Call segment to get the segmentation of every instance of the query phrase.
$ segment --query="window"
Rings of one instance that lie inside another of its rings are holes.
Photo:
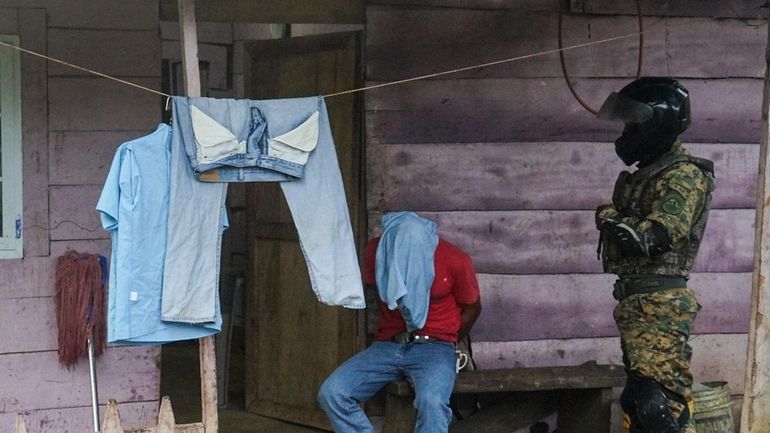
[[[4,46],[0,46],[0,258],[22,258],[22,159],[21,126],[21,93],[20,56],[18,51]],[[0,35],[0,41],[18,46],[19,40],[17,36]]]

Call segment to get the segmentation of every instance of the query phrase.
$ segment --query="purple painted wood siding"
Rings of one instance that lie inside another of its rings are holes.
[[[100,218],[95,208],[103,187],[104,178],[101,184],[61,186],[52,186],[49,193],[51,208],[51,220],[52,228],[50,235],[52,240],[89,239],[100,239],[109,238],[109,233],[103,230]]]
[[[44,409],[89,406],[91,401],[88,361],[80,362],[70,369],[63,368],[59,365],[56,351],[45,352],[23,353],[0,355],[0,369],[3,373],[3,379],[0,383],[0,399],[3,411],[12,413],[34,409]],[[120,402],[156,401],[159,393],[159,371],[160,351],[158,346],[129,347],[109,348],[97,361],[97,376],[99,380],[99,393],[101,402],[106,404],[108,399],[114,399]]]
[[[11,433],[16,411],[26,413],[31,433],[84,431],[90,428],[90,394],[87,361],[65,370],[58,365],[54,298],[54,277],[57,258],[69,248],[109,255],[109,235],[101,230],[95,205],[115,148],[127,139],[137,137],[155,128],[160,120],[161,100],[157,95],[22,54],[22,101],[24,168],[24,260],[0,260],[0,372],[0,433]],[[161,50],[157,0],[137,0],[129,4],[121,0],[56,2],[47,0],[2,0],[0,34],[19,34],[22,46],[155,89],[160,89]],[[159,390],[159,347],[117,347],[108,349],[96,364],[102,404],[111,398],[118,399],[125,426],[144,427],[154,424]]]
[[[644,14],[655,15],[666,15],[700,17],[724,18],[739,17],[744,18],[767,19],[767,3],[763,0],[738,0],[726,2],[719,0],[679,0],[675,2],[661,2],[657,0],[641,0],[640,5]],[[601,14],[637,14],[634,2],[625,3],[608,0],[571,0],[570,5],[572,11],[579,12]]]
[[[151,129],[157,126],[161,118],[161,102],[158,95],[105,79],[88,77],[49,77],[49,131],[106,131],[143,130]],[[160,86],[160,78],[137,78],[131,80],[136,84],[157,90]],[[89,95],[88,99],[84,99],[81,95]],[[73,101],[82,101],[74,105]]]
[[[134,131],[68,131],[52,132],[49,136],[49,151],[51,155],[50,168],[50,181],[52,185],[103,185],[106,178],[116,150],[119,145],[127,141],[149,134],[152,130],[138,130]],[[89,167],[83,171],[82,167]]]
[[[158,35],[158,28],[143,30],[75,29],[51,28],[48,32],[48,55],[60,59],[66,59],[71,63],[82,66],[110,75],[137,77],[158,77],[161,65],[156,55],[160,50],[160,39]],[[49,74],[53,76],[82,76],[91,77],[89,73],[63,65],[52,63],[49,67]],[[95,52],[108,52],[121,53],[113,56],[93,56]]]
[[[612,284],[615,280],[614,276],[606,274],[512,275],[479,274],[478,278],[481,290],[483,312],[472,330],[473,341],[509,341],[611,337],[619,336],[611,314],[617,302],[612,297]],[[703,308],[699,314],[694,326],[694,334],[733,333],[744,333],[748,331],[749,310],[751,287],[751,273],[695,273],[688,284],[696,293]]]
[[[91,405],[87,406],[50,409],[44,409],[26,413],[25,416],[30,433],[79,433],[90,432],[93,428],[91,413]],[[122,427],[131,430],[143,428],[157,424],[158,404],[156,400],[149,402],[120,402],[119,407]],[[14,429],[16,418],[16,413],[0,413],[0,433],[16,433]],[[100,405],[100,414],[106,414],[106,405]]]
[[[553,3],[549,0],[532,0],[525,2],[511,2],[507,0],[368,0],[366,5],[370,5],[369,9],[372,9],[371,5],[407,6],[429,7],[439,9],[444,8],[474,10],[482,9],[495,10],[509,10],[514,9],[518,11],[549,11],[553,10]]]
[[[48,172],[48,156],[46,139],[48,132],[47,62],[27,55],[21,55],[22,93],[22,129],[24,226],[24,256],[28,258],[49,255],[49,234],[46,229],[49,225],[49,215],[47,187],[49,183]],[[41,9],[20,9],[7,12],[11,16],[16,15],[19,23],[17,31],[2,31],[7,34],[18,34],[22,47],[37,52],[46,53],[46,11]]]
[[[611,142],[618,136],[619,127],[616,123],[599,120],[577,104],[562,78],[513,78],[509,79],[469,79],[421,81],[369,91],[366,97],[367,142],[373,144],[512,142],[520,141],[588,141]],[[760,138],[762,79],[682,79],[692,96],[692,126],[681,136],[685,142],[759,143]],[[619,90],[628,79],[574,79],[576,87],[590,105],[596,109],[611,91]]]
[[[642,0],[640,4],[644,15],[659,16],[677,16],[723,18],[766,18],[766,2],[762,0],[736,0],[728,2],[720,0],[678,0],[674,2],[662,2],[658,0]],[[484,9],[492,10],[539,11],[553,12],[554,8],[554,2],[547,0],[532,0],[524,2],[513,2],[505,0],[368,0],[367,5],[383,5],[407,7],[430,7],[436,9],[446,8],[475,10]],[[611,0],[571,0],[569,3],[571,12],[580,13],[633,15],[637,13],[634,2],[619,2]]]
[[[596,254],[598,232],[595,226],[593,211],[463,211],[459,212],[420,212],[424,216],[437,222],[441,236],[454,243],[472,256],[477,273],[528,275],[587,273],[602,273],[602,268]],[[752,272],[754,234],[752,228],[755,213],[753,209],[717,209],[711,212],[705,237],[694,267],[694,272],[726,272],[731,273]],[[371,213],[369,221],[370,234],[374,235],[379,232],[381,214]]]
[[[481,368],[529,367],[578,365],[590,361],[621,364],[620,342],[618,337],[607,338],[561,339],[497,342],[473,341],[474,358]],[[690,343],[693,348],[692,366],[696,382],[704,382],[718,380],[728,382],[734,394],[742,394],[746,359],[747,334],[701,334],[691,338]]]
[[[610,199],[615,179],[621,170],[629,169],[616,157],[612,143],[530,142],[526,143],[479,143],[370,145],[367,149],[367,192],[368,208],[386,211],[409,209],[419,211],[581,209],[590,210]],[[759,146],[748,144],[685,144],[694,155],[714,160],[717,184],[713,200],[713,208],[756,208],[756,182]]]
[[[440,234],[470,253],[479,272],[484,311],[473,331],[475,354],[482,368],[521,366],[576,365],[589,360],[620,363],[619,341],[612,318],[611,275],[603,274],[595,253],[597,234],[592,209],[608,200],[617,173],[625,167],[615,158],[612,146],[621,126],[598,120],[579,105],[568,91],[556,53],[365,92],[367,159],[367,205],[371,235],[377,235],[382,211],[415,210],[438,221]],[[703,306],[695,325],[693,365],[697,380],[728,380],[734,391],[742,391],[754,239],[753,231],[766,37],[765,21],[750,20],[765,13],[760,0],[743,0],[733,4],[685,1],[668,4],[643,0],[643,9],[655,18],[645,18],[644,75],[679,76],[692,95],[693,125],[681,138],[695,155],[714,159],[717,173],[717,190],[705,240],[690,283]],[[553,49],[557,47],[557,5],[533,1],[515,7],[490,0],[463,5],[453,0],[378,0],[369,3],[366,42],[366,83],[376,84]],[[569,51],[565,55],[573,85],[590,106],[597,108],[606,96],[626,84],[635,74],[638,40],[631,38]],[[566,14],[563,28],[565,45],[585,43],[636,31],[633,4],[594,0],[572,0],[569,5],[598,14]]]
[[[372,81],[390,81],[558,49],[558,16],[552,4],[548,12],[528,12],[517,9],[506,11],[447,9],[403,9],[388,7],[370,7],[366,37],[367,51],[366,79]],[[643,71],[645,75],[672,75],[693,78],[732,77],[763,78],[765,65],[762,56],[756,56],[767,44],[765,26],[737,19],[714,20],[707,18],[666,18],[661,20],[648,18],[644,24]],[[564,53],[568,71],[571,78],[600,77],[633,77],[636,73],[639,40],[636,36],[569,50]],[[593,42],[633,33],[638,27],[636,16],[594,16],[565,14],[563,18],[563,43],[565,47]],[[537,57],[461,72],[435,79],[450,80],[462,78],[530,78],[547,77],[564,79],[558,54],[552,53]],[[715,35],[721,35],[719,42],[705,43]]]

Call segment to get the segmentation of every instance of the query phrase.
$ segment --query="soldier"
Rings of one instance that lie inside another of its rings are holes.
[[[687,280],[704,233],[714,184],[713,162],[690,156],[677,138],[690,124],[690,105],[688,91],[673,78],[646,77],[635,80],[607,98],[599,112],[599,118],[624,121],[626,127],[615,143],[616,153],[627,166],[637,163],[637,171],[622,171],[616,181],[611,204],[600,205],[596,211],[596,225],[600,232],[600,253],[605,271],[618,275],[612,295],[619,301],[614,310],[614,317],[621,336],[621,345],[628,381],[621,396],[626,433],[660,433],[693,432],[691,387],[693,380],[690,365],[692,350],[688,342],[693,321],[701,307],[694,294],[687,286]]]

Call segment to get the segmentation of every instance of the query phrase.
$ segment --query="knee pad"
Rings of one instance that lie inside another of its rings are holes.
[[[668,405],[669,397],[662,386],[655,380],[638,375],[631,375],[624,391],[628,391],[626,398],[626,405],[634,405],[631,410],[632,426],[631,432],[635,431],[634,422],[638,421],[642,431],[647,431],[653,433],[678,433],[683,428],[679,421],[675,419]]]

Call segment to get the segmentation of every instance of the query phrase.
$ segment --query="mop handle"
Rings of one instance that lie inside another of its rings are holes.
[[[91,335],[88,338],[88,355],[90,375],[90,380],[93,418],[94,432],[100,432],[100,422],[98,400],[97,382],[96,378],[95,361],[94,350]]]

